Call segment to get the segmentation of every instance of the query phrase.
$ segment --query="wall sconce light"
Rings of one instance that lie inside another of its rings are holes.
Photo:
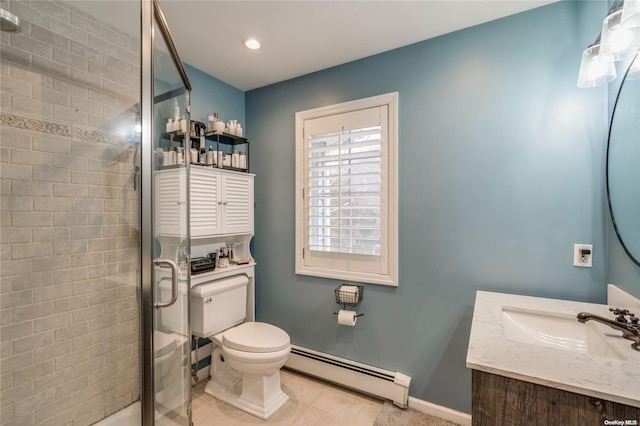
[[[600,52],[601,47],[600,40],[600,35],[594,43],[584,50],[577,83],[578,87],[583,88],[593,87],[605,84],[615,79],[617,75],[614,62],[603,58]]]
[[[622,25],[623,4],[624,0],[617,0],[607,16],[604,20],[601,35],[601,45],[600,54],[610,60],[617,61],[628,58],[636,54],[640,45],[640,38],[637,33],[637,28],[630,28]]]
[[[603,22],[602,30],[596,41],[583,52],[582,60],[578,78],[578,87],[585,88],[606,84],[616,78],[616,73],[614,61],[622,60],[636,55],[640,47],[640,1],[634,0],[616,0]],[[637,20],[638,25],[634,25]]]

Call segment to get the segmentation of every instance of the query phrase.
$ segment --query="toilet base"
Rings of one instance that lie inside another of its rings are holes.
[[[274,374],[267,376],[256,374],[243,374],[242,393],[239,395],[220,386],[212,377],[205,387],[205,392],[219,400],[234,406],[239,409],[262,419],[267,419],[285,404],[289,400],[289,396],[282,391],[280,385],[280,375],[278,370]]]

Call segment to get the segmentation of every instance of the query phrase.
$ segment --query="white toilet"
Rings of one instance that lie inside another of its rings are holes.
[[[213,281],[193,287],[191,291],[191,317],[192,335],[211,338],[214,345],[210,370],[211,378],[204,390],[216,398],[263,419],[267,419],[287,402],[289,398],[281,389],[279,371],[286,361],[290,353],[291,347],[289,335],[281,329],[270,324],[258,322],[244,322],[247,312],[247,287],[249,280],[244,274]]]

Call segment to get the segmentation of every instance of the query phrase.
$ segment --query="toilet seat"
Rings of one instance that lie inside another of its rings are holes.
[[[222,343],[224,347],[235,351],[254,353],[271,353],[275,352],[288,351],[290,347],[290,337],[286,332],[279,328],[270,324],[259,322],[246,322],[224,332],[222,338]]]
[[[267,352],[263,353],[240,351],[226,347],[223,347],[223,351],[229,364],[235,369],[241,372],[254,372],[262,370],[267,371],[278,369],[284,364],[290,353],[290,347],[274,352]]]

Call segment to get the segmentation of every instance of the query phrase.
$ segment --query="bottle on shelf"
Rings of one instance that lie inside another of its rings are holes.
[[[226,132],[229,134],[235,135],[236,131],[236,127],[235,120],[232,120],[227,123],[227,125]]]
[[[178,104],[177,99],[174,98],[173,106],[173,110],[174,120],[179,120],[180,114],[180,109]]]
[[[214,132],[222,134],[225,130],[225,122],[221,121],[217,112],[214,112]]]
[[[239,154],[237,150],[235,149],[234,149],[231,157],[231,167],[235,168],[239,168],[240,167],[239,162]]]
[[[171,151],[168,149],[164,149],[163,152],[163,158],[162,165],[165,166],[170,166],[174,164],[174,162],[172,162],[171,155]]]

